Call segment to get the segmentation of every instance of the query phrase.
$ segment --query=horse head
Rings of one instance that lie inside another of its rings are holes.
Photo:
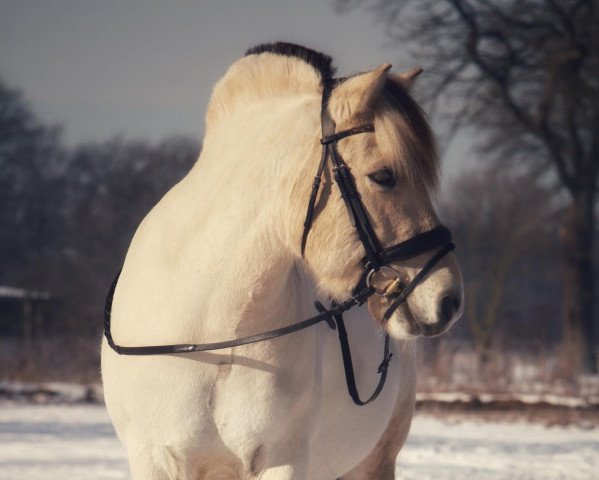
[[[438,181],[439,164],[431,131],[423,113],[407,91],[422,70],[417,67],[404,74],[391,74],[391,65],[385,64],[376,69],[340,81],[332,90],[327,105],[328,113],[340,132],[362,125],[373,125],[373,131],[349,136],[338,141],[337,150],[348,168],[375,235],[383,246],[393,245],[434,229],[440,225],[432,200]],[[323,173],[324,184],[306,246],[305,260],[321,289],[334,298],[340,300],[351,295],[364,273],[365,250],[346,212],[345,202],[334,187],[331,170],[326,168]],[[394,295],[374,295],[367,300],[370,313],[394,337],[404,339],[420,335],[431,336],[444,332],[461,315],[463,295],[461,273],[454,254],[450,253],[438,262],[389,318],[384,318]],[[413,258],[392,262],[389,266],[398,273],[396,292],[413,280],[436,252],[432,249]],[[392,280],[383,275],[377,275],[378,290],[383,291]],[[309,196],[307,192],[291,200],[301,204]],[[312,157],[309,162],[313,171],[317,159]]]

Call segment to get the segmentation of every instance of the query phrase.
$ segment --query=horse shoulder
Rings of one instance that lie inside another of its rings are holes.
[[[403,378],[391,417],[384,432],[370,453],[356,466],[343,476],[341,480],[394,480],[397,457],[406,440],[409,432],[414,411],[416,386],[415,355],[414,351],[398,353],[401,357],[401,374]]]

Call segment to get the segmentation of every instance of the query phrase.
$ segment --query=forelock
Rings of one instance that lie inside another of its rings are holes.
[[[380,131],[377,140],[385,149],[394,150],[401,160],[404,172],[411,181],[422,180],[426,186],[432,189],[437,188],[440,166],[433,135],[424,112],[409,94],[395,81],[388,79],[384,87],[381,97],[375,106],[374,116],[375,132]]]

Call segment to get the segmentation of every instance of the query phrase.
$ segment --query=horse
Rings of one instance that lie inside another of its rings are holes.
[[[381,245],[403,244],[441,227],[432,203],[440,170],[433,137],[424,114],[408,93],[421,68],[393,74],[389,65],[336,80],[331,57],[299,45],[275,43],[256,46],[234,63],[214,87],[207,111],[203,148],[195,165],[142,220],[131,242],[109,305],[111,324],[102,345],[101,367],[106,405],[119,438],[125,444],[133,480],[230,480],[258,478],[262,480],[395,479],[395,460],[409,432],[415,401],[416,339],[445,332],[462,313],[461,269],[449,248],[433,260],[436,244],[376,265],[381,252],[369,252],[367,235],[355,225],[363,222]],[[345,366],[329,311],[321,305],[330,298],[339,305],[367,303],[367,309],[353,309],[345,314],[356,384],[362,391],[375,388],[381,348],[387,339],[384,366],[390,373],[376,400],[360,407],[347,392]],[[324,321],[277,338],[208,351],[174,350],[158,355],[121,355],[115,345],[136,346],[239,339],[292,325],[314,313],[314,298]],[[335,186],[342,168],[352,189],[339,193]],[[367,296],[355,296],[359,283]],[[401,303],[394,301],[411,284]],[[365,264],[371,265],[365,285]],[[305,215],[309,197],[312,211]]]

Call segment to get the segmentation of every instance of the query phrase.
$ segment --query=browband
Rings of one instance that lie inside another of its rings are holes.
[[[320,143],[323,145],[329,144],[353,135],[363,133],[370,132],[374,132],[374,126],[371,124],[365,124],[360,126],[355,127],[336,133],[330,135],[324,136],[320,139]]]

